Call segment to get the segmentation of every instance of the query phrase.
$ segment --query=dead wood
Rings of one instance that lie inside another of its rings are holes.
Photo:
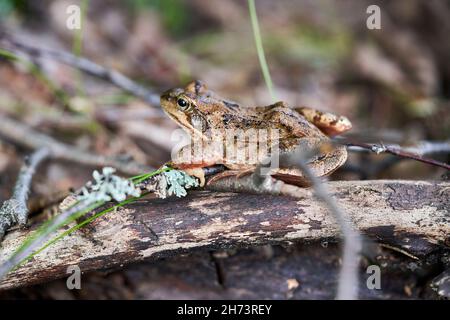
[[[39,283],[66,276],[68,265],[77,265],[84,271],[119,267],[134,261],[150,259],[203,249],[215,249],[296,241],[304,242],[338,237],[339,228],[323,204],[313,198],[311,189],[303,189],[298,199],[289,197],[215,192],[191,192],[187,198],[153,199],[144,199],[96,220],[86,228],[62,239],[37,255],[30,261],[6,277],[0,284],[0,288],[6,289]],[[438,182],[387,180],[371,181],[343,181],[326,183],[328,188],[358,230],[371,237],[421,259],[434,251],[448,247],[450,231],[450,182]],[[7,234],[0,250],[0,261],[5,261],[32,230],[18,230]]]

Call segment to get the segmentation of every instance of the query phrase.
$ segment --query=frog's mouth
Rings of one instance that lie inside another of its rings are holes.
[[[199,117],[195,115],[193,116],[187,114],[183,112],[170,110],[170,111],[164,108],[164,111],[167,115],[170,118],[180,126],[184,130],[191,136],[196,136],[200,138],[204,138],[203,129],[204,131],[204,122],[199,122]]]

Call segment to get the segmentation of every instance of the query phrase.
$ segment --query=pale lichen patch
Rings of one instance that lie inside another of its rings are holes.
[[[188,204],[188,208],[197,210],[201,213],[207,215],[215,215],[221,213],[226,212],[230,210],[230,205],[225,205],[222,203],[229,201],[231,195],[226,197],[217,197],[202,199],[192,202]]]
[[[244,221],[240,221],[240,219],[236,219],[225,221],[219,217],[217,218],[212,218],[210,223],[208,225],[196,230],[191,230],[190,233],[195,237],[199,239],[203,239],[208,238],[215,234],[221,234],[230,232],[233,229],[243,224]]]
[[[166,243],[163,245],[151,247],[142,251],[141,254],[143,258],[146,258],[151,256],[156,253],[161,253],[161,252],[178,250],[183,249],[189,249],[189,248],[205,246],[209,245],[212,243],[209,241],[202,241],[200,242],[184,242]]]
[[[242,215],[258,215],[265,212],[263,211],[265,210],[247,210],[243,212]]]

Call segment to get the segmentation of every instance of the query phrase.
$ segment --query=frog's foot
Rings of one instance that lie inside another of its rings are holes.
[[[233,176],[237,179],[241,178],[243,176],[250,174],[254,172],[254,169],[249,169],[247,170],[227,170],[220,173],[216,174],[208,180],[208,185],[214,182],[227,177]]]
[[[306,120],[310,122],[320,129],[324,133],[328,136],[332,137],[343,133],[351,129],[352,125],[348,118],[327,112],[323,112],[312,108],[304,107],[298,107],[293,109],[306,118]]]
[[[182,170],[187,174],[196,178],[199,180],[199,186],[202,187],[205,185],[205,175],[202,167],[198,167],[194,168],[187,168]]]

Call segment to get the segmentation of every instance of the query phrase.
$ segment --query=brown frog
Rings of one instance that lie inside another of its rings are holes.
[[[184,89],[180,88],[171,89],[161,95],[161,106],[168,115],[173,120],[190,135],[197,144],[197,148],[193,148],[192,143],[179,151],[178,156],[169,164],[178,169],[184,170],[200,179],[202,186],[205,182],[202,168],[219,164],[223,165],[229,169],[222,176],[245,173],[250,172],[255,169],[262,157],[267,158],[275,144],[279,148],[278,153],[291,152],[298,146],[300,141],[306,141],[310,147],[323,146],[324,142],[329,141],[329,137],[345,132],[351,128],[351,122],[345,117],[322,112],[306,107],[289,108],[283,101],[264,107],[242,107],[236,103],[220,97],[210,90],[200,81],[195,81],[188,84]],[[347,153],[344,146],[337,146],[320,152],[308,164],[316,176],[325,176],[331,173],[344,164],[347,158]],[[274,168],[269,172],[272,176],[291,184],[302,186],[307,185],[307,181],[299,169],[291,167],[289,168]],[[235,153],[228,151],[234,148],[238,151],[250,149],[259,154],[255,162],[255,157],[250,157],[248,152],[237,158]],[[200,149],[201,156],[196,158],[191,155]],[[234,134],[251,131],[251,135]],[[215,148],[209,147],[215,143]]]

